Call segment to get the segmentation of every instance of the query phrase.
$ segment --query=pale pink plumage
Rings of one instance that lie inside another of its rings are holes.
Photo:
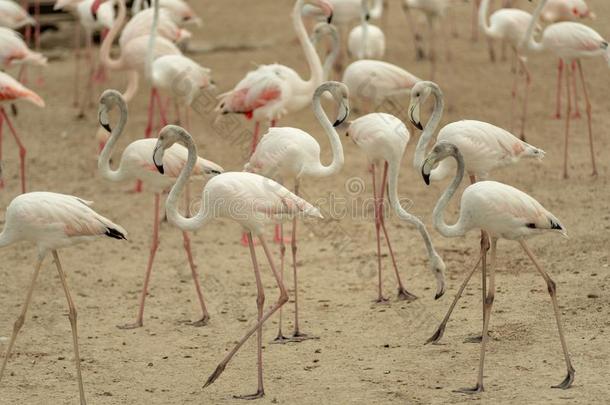
[[[39,66],[46,66],[47,60],[42,54],[30,50],[20,35],[16,32],[8,28],[0,27],[0,65],[6,68],[21,64]]]
[[[212,84],[210,69],[203,67],[193,60],[183,55],[164,55],[155,59],[152,66],[152,82],[154,87],[167,92],[175,99],[184,104],[190,106],[198,97],[203,89],[210,87]]]
[[[0,72],[0,103],[16,101],[22,99],[30,102],[39,107],[44,107],[46,102],[37,94],[23,85],[12,77],[4,72]]]
[[[121,32],[119,39],[119,45],[123,47],[132,40],[138,37],[143,36],[149,37],[153,21],[154,8],[149,8],[134,15],[127,23]],[[159,10],[159,19],[157,29],[158,35],[172,42],[177,43],[181,42],[191,37],[191,33],[187,30],[181,28],[173,21],[169,12],[163,8]]]
[[[0,26],[7,27],[13,29],[18,29],[28,25],[35,25],[36,23],[33,17],[24,9],[14,1],[10,0],[0,0]]]
[[[595,14],[591,12],[588,6],[584,0],[549,0],[542,10],[541,17],[543,21],[553,23],[561,21],[573,21],[582,18],[595,18]]]

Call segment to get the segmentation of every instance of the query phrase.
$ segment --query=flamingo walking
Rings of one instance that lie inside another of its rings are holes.
[[[45,107],[44,100],[37,94],[23,85],[12,77],[4,72],[0,72],[0,190],[4,187],[2,156],[2,135],[4,122],[7,125],[19,149],[21,188],[21,192],[25,194],[26,188],[26,178],[25,165],[26,149],[18,134],[3,105],[5,103],[11,103],[18,100],[25,100],[39,107]]]
[[[329,165],[324,165],[320,158],[320,145],[311,135],[297,128],[285,127],[273,127],[262,137],[258,146],[244,169],[265,176],[283,180],[288,178],[294,180],[294,194],[298,196],[301,183],[305,177],[319,178],[332,176],[338,173],[342,168],[344,161],[343,149],[339,137],[335,128],[343,123],[349,117],[348,89],[344,84],[336,82],[326,82],[319,86],[313,96],[313,107],[314,113],[328,137],[331,147],[333,159]],[[281,343],[288,341],[300,341],[313,337],[301,332],[299,324],[298,307],[297,247],[296,228],[297,222],[294,216],[292,223],[292,232],[291,243],[294,285],[295,309],[294,331],[291,338],[286,338],[282,332],[282,313],[280,309],[280,316],[278,334],[275,341]],[[333,124],[323,110],[321,104],[321,96],[327,92],[331,94],[337,106],[337,118]],[[286,249],[283,234],[283,225],[280,224],[280,275],[283,280],[284,268],[284,259]]]
[[[98,157],[98,169],[101,175],[110,181],[141,180],[155,192],[154,203],[154,217],[151,247],[139,304],[139,308],[135,322],[119,326],[122,329],[130,329],[143,326],[144,307],[154,260],[159,244],[159,218],[161,193],[172,186],[181,169],[186,163],[188,154],[186,149],[180,145],[176,145],[166,151],[163,161],[167,172],[165,176],[160,175],[157,171],[152,160],[152,155],[157,139],[151,138],[139,139],[129,144],[125,149],[122,154],[118,169],[113,171],[110,167],[110,157],[115,146],[123,132],[128,117],[127,104],[119,92],[115,90],[106,90],[100,98],[99,113],[100,125],[110,132],[111,136]],[[200,284],[199,277],[192,253],[189,234],[185,231],[183,235],[183,244],[189,264],[202,314],[200,319],[191,324],[195,326],[203,326],[207,324],[209,317]],[[214,163],[197,156],[195,167],[195,174],[199,177],[207,177],[223,172],[222,168]],[[114,107],[118,107],[120,114],[119,122],[115,128],[111,129],[109,122],[108,114]]]
[[[494,170],[517,164],[522,159],[544,159],[544,151],[521,140],[509,132],[486,122],[474,120],[462,120],[445,125],[438,133],[436,144],[443,142],[448,142],[458,147],[464,160],[465,169],[472,185],[479,180],[486,180]],[[444,96],[439,86],[433,82],[421,81],[412,88],[409,116],[412,123],[418,128],[423,130],[416,148],[413,163],[416,170],[421,170],[428,146],[442,118],[444,107]],[[426,343],[438,343],[442,337],[451,314],[470,278],[470,275],[464,282],[445,316],[434,335]],[[455,165],[452,160],[443,160],[430,172],[430,180],[439,181],[445,178],[455,171]],[[434,95],[434,109],[425,127],[421,126],[420,115],[421,107],[426,101],[430,95]],[[468,342],[480,342],[480,337],[467,338]],[[481,237],[482,241],[486,240],[487,236],[482,233]],[[473,273],[478,266],[478,262],[473,269]],[[483,288],[482,295],[486,293]]]
[[[0,236],[0,248],[17,242],[28,241],[36,245],[38,253],[33,275],[21,312],[14,325],[0,372],[1,381],[18,334],[24,324],[35,286],[44,259],[51,251],[68,304],[80,398],[80,405],[86,405],[81,369],[81,362],[78,345],[77,320],[77,311],[71,296],[59,257],[58,249],[104,237],[122,240],[127,238],[123,228],[102,216],[89,207],[92,203],[73,196],[48,192],[31,192],[15,197],[6,209],[5,224]]]
[[[485,315],[483,325],[479,369],[477,382],[474,388],[465,388],[457,391],[465,393],[476,393],[484,391],[483,374],[486,347],[489,339],[488,331],[495,291],[495,275],[496,249],[498,239],[514,240],[519,243],[545,281],[551,298],[567,370],[567,375],[564,380],[553,388],[567,389],[573,383],[575,372],[571,362],[563,331],[560,311],[556,296],[556,284],[544,270],[531,250],[526,243],[526,239],[543,233],[554,232],[567,236],[566,230],[559,220],[536,200],[527,194],[513,187],[493,181],[481,181],[466,187],[461,198],[459,219],[453,224],[446,224],[444,217],[446,207],[460,185],[465,171],[465,161],[456,145],[446,142],[439,142],[426,158],[421,170],[425,183],[429,184],[432,168],[439,162],[450,157],[457,161],[457,172],[452,182],[439,199],[433,211],[435,229],[444,236],[450,238],[463,236],[472,229],[480,229],[490,236],[482,239],[481,259],[484,285],[483,289],[487,291],[484,301]],[[486,258],[487,250],[490,246],[489,287],[485,286],[487,267]]]
[[[391,206],[401,220],[405,221],[415,226],[421,235],[427,250],[430,270],[438,283],[434,299],[440,298],[444,294],[445,288],[444,277],[445,265],[442,259],[433,246],[429,233],[421,220],[408,212],[401,206],[398,196],[398,178],[400,163],[410,137],[409,132],[404,124],[399,119],[392,115],[384,113],[371,113],[357,119],[351,123],[346,133],[366,155],[372,175],[375,226],[377,243],[378,293],[377,302],[384,302],[388,300],[383,296],[382,282],[381,248],[380,229],[382,230],[387,244],[398,285],[398,298],[402,300],[414,300],[418,298],[407,290],[401,280],[397,264],[385,223],[385,196],[387,191]],[[377,183],[377,172],[382,173],[380,183]],[[387,182],[389,174],[389,189]]]
[[[350,32],[348,38],[348,51],[351,56],[357,59],[382,59],[385,53],[386,46],[384,32],[378,27],[369,23],[370,17],[369,0],[362,0],[361,24],[353,28]]]
[[[571,62],[576,61],[582,86],[585,102],[592,169],[592,175],[597,176],[592,125],[592,110],[581,62],[582,58],[604,57],[610,68],[610,48],[608,42],[601,35],[591,28],[583,24],[570,21],[559,22],[546,27],[539,42],[532,37],[535,23],[539,17],[547,0],[540,0],[523,41],[523,46],[528,46],[531,50],[539,52],[549,50],[561,59]],[[572,109],[571,100],[570,71],[566,69],[567,104],[565,130],[563,178],[568,178],[568,144]]]
[[[319,210],[275,181],[257,174],[245,172],[227,172],[212,178],[204,187],[201,198],[202,203],[194,218],[185,218],[177,211],[176,204],[196,163],[197,149],[190,134],[182,128],[170,125],[166,127],[160,132],[154,154],[154,163],[162,174],[165,170],[164,153],[177,142],[184,144],[188,150],[188,159],[170,193],[166,202],[166,209],[168,220],[182,230],[192,231],[203,227],[215,218],[228,218],[240,224],[246,231],[257,287],[257,306],[258,312],[257,323],[249,329],[243,337],[225,357],[205,383],[204,388],[210,385],[221,375],[228,363],[250,336],[257,332],[257,354],[258,388],[256,394],[240,397],[246,399],[251,399],[264,397],[262,353],[262,327],[266,320],[288,301],[288,293],[281,276],[277,271],[263,235],[264,227],[270,223],[289,220],[294,216],[303,216],[321,218]],[[265,296],[253,241],[255,235],[263,248],[280,293],[279,299],[264,313]]]

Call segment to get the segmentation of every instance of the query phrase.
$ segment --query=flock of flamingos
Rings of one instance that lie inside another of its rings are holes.
[[[88,53],[92,51],[91,33],[104,30],[98,67],[90,57],[86,93],[106,70],[127,72],[128,84],[125,91],[105,90],[99,100],[98,120],[103,134],[98,161],[99,174],[111,181],[133,181],[154,193],[155,220],[150,254],[136,320],[120,328],[141,328],[149,278],[158,245],[161,195],[169,190],[164,210],[170,223],[181,229],[202,313],[195,325],[204,326],[209,319],[193,258],[188,234],[223,216],[236,222],[244,229],[242,243],[249,248],[257,287],[257,319],[209,377],[205,385],[213,384],[242,345],[256,332],[258,343],[258,386],[255,394],[242,397],[249,399],[263,397],[262,326],[276,311],[281,311],[277,342],[301,341],[312,337],[299,330],[297,290],[297,218],[321,218],[320,210],[299,196],[299,185],[304,177],[318,178],[337,174],[345,163],[339,132],[343,132],[365,152],[372,175],[379,279],[378,301],[386,300],[381,287],[381,231],[387,243],[397,279],[399,299],[417,299],[401,282],[384,219],[386,199],[397,217],[415,226],[423,239],[436,285],[435,299],[445,294],[444,263],[434,246],[425,225],[400,205],[398,183],[402,157],[411,134],[406,125],[393,115],[373,111],[381,102],[402,94],[410,96],[409,124],[422,131],[417,144],[413,165],[426,183],[454,177],[433,210],[433,227],[446,238],[460,237],[474,229],[481,230],[481,249],[477,263],[468,274],[441,325],[428,342],[438,342],[453,308],[479,264],[482,269],[483,320],[479,372],[474,387],[459,390],[469,394],[483,391],[483,367],[494,294],[494,266],[498,238],[518,242],[548,285],[568,374],[555,388],[569,389],[575,377],[562,327],[554,283],[525,242],[532,236],[551,232],[568,235],[560,220],[534,198],[508,184],[486,180],[496,168],[518,164],[522,158],[542,159],[545,151],[524,142],[530,74],[525,56],[545,49],[559,57],[557,85],[557,118],[561,118],[562,83],[566,88],[564,177],[568,176],[567,166],[570,119],[578,111],[577,82],[580,78],[588,124],[593,176],[597,174],[591,120],[591,105],[580,59],[602,57],[610,63],[608,44],[597,32],[577,20],[594,17],[583,0],[532,0],[536,7],[532,15],[507,3],[489,15],[490,0],[473,0],[473,37],[479,31],[514,51],[514,94],[521,76],[525,82],[519,137],[484,121],[464,120],[451,123],[437,131],[445,108],[442,89],[434,82],[421,80],[398,66],[382,61],[385,51],[385,34],[370,21],[383,18],[384,0],[296,0],[291,18],[310,70],[310,79],[304,80],[290,67],[278,64],[262,65],[249,72],[235,87],[220,96],[217,112],[221,114],[242,114],[255,123],[252,153],[242,172],[226,172],[218,165],[199,156],[189,131],[189,107],[212,85],[211,72],[183,54],[181,45],[191,36],[184,26],[199,19],[183,0],[135,1],[129,22],[125,0],[57,0],[56,7],[73,11],[87,34]],[[19,146],[22,193],[7,206],[0,246],[28,240],[39,248],[29,290],[7,346],[0,373],[1,381],[18,333],[23,324],[43,260],[51,252],[68,302],[81,404],[86,404],[80,365],[77,332],[77,314],[58,254],[58,249],[102,237],[125,240],[127,233],[121,226],[94,211],[85,199],[51,192],[26,192],[26,150],[4,106],[23,99],[43,108],[44,101],[20,81],[27,66],[44,66],[47,58],[31,49],[15,30],[37,23],[14,1],[0,0],[0,58],[4,68],[21,67],[18,80],[1,71],[0,77],[0,126],[6,125]],[[409,21],[418,58],[438,59],[434,37],[439,29],[444,37],[450,24],[438,24],[439,19],[451,20],[452,0],[400,0]],[[146,136],[129,144],[123,151],[117,170],[111,168],[110,160],[128,119],[127,105],[137,92],[141,75],[151,84]],[[311,135],[297,128],[275,126],[278,121],[310,106],[329,141],[333,161],[326,166],[320,159],[320,145]],[[281,308],[290,298],[283,277],[286,243],[290,244],[293,265],[295,316],[293,333],[287,337],[282,332]],[[267,308],[255,248],[255,238],[263,250],[277,284],[279,299]],[[191,176],[207,178],[198,212],[182,214],[177,207]],[[445,223],[444,212],[466,174],[471,184],[462,193],[458,220],[452,224]],[[184,127],[167,125],[166,96],[174,100],[184,111]],[[274,241],[280,245],[280,264],[277,268],[265,236],[268,225],[275,225]],[[412,12],[423,12],[428,23],[426,51]],[[419,115],[429,97],[434,101],[432,116],[423,124]],[[292,221],[291,238],[284,238],[283,222]],[[350,121],[350,103],[364,114]],[[150,137],[157,119],[163,127],[156,138]],[[322,101],[334,105],[332,118],[322,107]],[[119,110],[118,123],[110,123],[110,110]],[[112,45],[118,37],[119,56],[112,56]],[[259,137],[261,125],[269,124],[268,132]],[[280,184],[292,180],[293,192]],[[322,61],[316,47],[326,50]]]

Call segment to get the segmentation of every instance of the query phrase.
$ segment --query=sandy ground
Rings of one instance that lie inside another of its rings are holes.
[[[577,373],[573,388],[566,391],[549,389],[564,377],[565,370],[551,304],[544,282],[515,243],[499,243],[496,299],[491,323],[492,335],[487,354],[486,393],[469,397],[451,391],[475,383],[480,346],[462,343],[465,337],[481,329],[480,282],[475,276],[449,325],[441,345],[422,345],[444,314],[478,250],[478,232],[448,241],[433,231],[433,239],[447,264],[448,292],[441,300],[433,301],[434,281],[426,268],[424,247],[415,230],[391,216],[389,228],[404,281],[420,299],[410,303],[397,301],[389,257],[384,258],[385,293],[392,298],[387,305],[376,304],[375,236],[371,211],[350,213],[344,218],[299,226],[303,329],[321,338],[297,344],[264,346],[266,397],[258,403],[330,404],[365,403],[466,403],[477,400],[493,403],[601,403],[610,395],[607,381],[610,352],[608,229],[609,167],[605,155],[608,150],[608,69],[602,59],[585,61],[593,104],[599,176],[591,178],[585,119],[575,121],[571,143],[571,179],[561,180],[563,123],[552,119],[556,62],[548,53],[529,58],[534,78],[528,132],[530,142],[546,150],[547,158],[542,163],[524,162],[495,176],[528,192],[564,221],[571,238],[547,235],[531,241],[531,245],[556,282],[567,340]],[[114,184],[100,178],[95,169],[96,114],[92,108],[84,120],[77,120],[71,102],[72,65],[69,48],[52,50],[56,57],[44,71],[45,86],[36,88],[49,104],[43,110],[22,104],[16,123],[28,148],[29,189],[71,193],[97,202],[95,208],[123,225],[129,232],[129,242],[105,240],[61,252],[79,312],[79,329],[85,386],[90,404],[231,404],[234,394],[248,394],[256,390],[255,339],[248,342],[216,383],[202,391],[203,382],[256,317],[255,286],[248,251],[238,244],[240,229],[228,220],[218,220],[192,238],[212,321],[200,329],[185,324],[199,315],[180,233],[166,222],[161,225],[162,239],[154,269],[143,329],[120,331],[115,325],[133,320],[149,248],[153,201],[151,193],[126,194],[132,184]],[[0,404],[72,404],[78,401],[66,303],[50,259],[46,260],[24,328],[0,389]],[[232,87],[254,64],[280,61],[307,74],[301,51],[294,43],[289,17],[292,1],[197,1],[206,25],[194,33],[200,46],[217,49],[193,57],[213,69],[220,91]],[[444,122],[473,117],[509,127],[510,82],[509,63],[490,64],[482,41],[475,45],[469,41],[469,5],[456,8],[460,37],[452,42],[453,62],[441,60],[438,79],[445,92],[448,106]],[[200,153],[234,171],[242,168],[251,123],[240,118],[216,120],[211,112],[192,120]],[[30,279],[36,250],[22,243],[0,252],[0,336],[9,336]],[[303,184],[304,194],[313,202],[333,195],[359,207],[372,191],[364,157],[349,139],[344,139],[346,162],[340,176]],[[416,62],[398,1],[392,1],[387,29],[389,60],[426,79],[429,69],[427,62]],[[426,187],[410,165],[416,134],[404,159],[400,182],[401,195],[413,199],[412,211],[431,227],[431,209],[445,184]],[[18,192],[17,148],[7,135],[4,166],[7,186],[0,196],[3,208]],[[130,107],[129,133],[118,148],[144,134],[146,93],[145,85]],[[285,119],[283,123],[305,129],[321,141],[326,161],[330,158],[326,139],[309,109]],[[602,0],[589,1],[599,18],[590,24],[607,37],[610,5]],[[267,267],[263,270],[268,304],[278,295]],[[265,326],[265,343],[276,337],[276,316]],[[347,186],[361,178],[366,188],[360,193],[348,192]],[[124,78],[115,74],[108,86],[123,88]],[[291,304],[285,307],[290,324],[293,312]],[[6,341],[0,339],[0,350],[6,350]]]

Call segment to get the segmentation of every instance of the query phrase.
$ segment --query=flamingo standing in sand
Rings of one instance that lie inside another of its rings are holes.
[[[443,236],[452,238],[462,236],[472,229],[480,229],[490,236],[491,242],[491,261],[489,271],[489,285],[484,301],[484,318],[478,379],[474,388],[466,388],[458,391],[465,393],[476,393],[484,391],[483,374],[485,351],[489,337],[488,330],[495,290],[495,277],[496,247],[499,238],[517,241],[523,249],[545,281],[551,298],[567,369],[567,375],[564,380],[553,388],[568,389],[574,380],[575,371],[572,366],[562,327],[560,312],[556,297],[556,284],[543,269],[526,243],[525,239],[548,232],[555,232],[567,236],[565,228],[558,219],[533,198],[527,194],[513,187],[493,181],[481,181],[467,187],[461,197],[459,217],[455,224],[450,225],[445,222],[444,213],[446,207],[460,185],[465,171],[465,162],[457,146],[447,142],[439,142],[424,161],[421,171],[427,185],[433,168],[439,162],[451,156],[457,163],[457,172],[452,182],[439,199],[433,211],[434,226]],[[486,236],[482,241],[481,257],[484,286],[485,291],[487,265],[486,260],[487,250],[490,246],[490,241]]]
[[[539,42],[532,37],[535,23],[538,19],[547,0],[540,0],[528,29],[522,45],[527,46],[532,50],[539,51],[549,50],[561,59],[568,61],[576,61],[578,68],[585,100],[590,150],[593,176],[597,175],[592,125],[592,110],[581,62],[582,58],[604,57],[610,68],[610,48],[608,42],[601,35],[591,28],[581,23],[566,21],[553,24],[546,27]],[[567,103],[565,132],[563,177],[568,179],[568,143],[572,108],[571,101],[570,70],[566,70]]]
[[[4,108],[3,103],[8,103],[20,100],[25,100],[39,107],[45,107],[44,100],[34,92],[26,87],[9,75],[0,71],[0,190],[4,187],[2,160],[2,127],[5,122],[19,147],[21,188],[21,192],[25,194],[26,186],[25,159],[26,153],[26,149],[19,136],[13,124]]]
[[[78,345],[77,322],[77,312],[67,285],[66,277],[59,258],[58,249],[95,239],[102,236],[121,240],[127,237],[124,229],[90,208],[91,202],[73,196],[48,192],[31,192],[19,196],[13,199],[6,210],[5,225],[0,236],[0,248],[21,241],[28,241],[36,244],[38,253],[33,275],[22,310],[15,323],[5,356],[0,371],[0,382],[3,376],[18,333],[23,326],[34,289],[44,259],[51,251],[68,304],[75,360],[81,405],[86,405],[81,369],[81,362]]]
[[[385,36],[382,30],[375,25],[369,23],[370,15],[369,4],[369,0],[362,0],[361,20],[361,24],[353,28],[350,32],[348,38],[348,51],[351,56],[357,59],[382,59],[385,53],[386,46],[385,41]]]
[[[294,179],[294,194],[299,196],[299,187],[303,178],[310,177],[317,178],[333,176],[341,170],[344,162],[343,150],[339,136],[335,128],[343,123],[349,117],[348,89],[344,84],[336,82],[326,82],[319,86],[313,96],[313,107],[314,113],[328,137],[331,147],[333,159],[330,165],[326,166],[320,160],[320,145],[311,135],[297,128],[285,127],[273,127],[262,137],[260,143],[243,170],[279,179]],[[292,234],[291,241],[295,302],[295,312],[294,331],[291,338],[283,337],[281,311],[280,316],[278,334],[275,341],[282,343],[288,341],[301,341],[312,337],[300,331],[298,312],[298,287],[296,254],[297,250],[296,227],[296,216],[292,223]],[[322,108],[320,99],[322,95],[327,92],[331,94],[337,106],[337,118],[332,124]],[[285,245],[283,234],[283,225],[280,223],[280,274],[283,280],[284,267]]]
[[[256,280],[257,294],[258,321],[225,357],[205,383],[204,388],[213,383],[221,374],[231,359],[252,334],[257,333],[258,388],[256,393],[242,398],[247,399],[259,398],[264,396],[262,354],[262,327],[265,321],[288,301],[288,294],[280,275],[276,270],[271,253],[266,244],[263,234],[266,224],[289,220],[295,215],[321,218],[319,210],[275,181],[257,174],[245,172],[230,172],[221,174],[211,179],[205,186],[202,193],[200,209],[193,218],[185,218],[177,211],[176,204],[196,163],[197,149],[190,134],[180,127],[171,125],[165,127],[159,135],[153,159],[161,174],[165,171],[163,161],[164,153],[178,141],[188,148],[188,159],[166,201],[166,209],[168,220],[182,230],[192,231],[203,227],[215,218],[228,218],[240,224],[246,231]],[[263,313],[265,296],[255,252],[253,236],[257,236],[264,250],[280,293],[279,299],[267,312]]]
[[[411,223],[417,228],[421,235],[427,250],[429,262],[429,267],[437,282],[435,299],[441,298],[445,290],[444,276],[445,264],[434,248],[429,234],[425,226],[420,219],[404,210],[399,201],[397,187],[400,163],[410,137],[409,132],[404,124],[399,119],[392,115],[384,113],[372,113],[361,117],[350,123],[346,135],[350,136],[367,157],[372,175],[375,223],[377,243],[378,286],[378,295],[377,302],[384,302],[388,300],[383,296],[382,281],[380,228],[382,229],[390,254],[398,284],[398,298],[402,300],[415,300],[416,296],[407,291],[402,282],[399,274],[397,264],[385,224],[385,195],[387,190],[391,206],[401,220]],[[377,168],[380,172],[383,163],[383,172],[379,188],[377,188]],[[386,186],[389,173],[389,188]]]
[[[441,129],[435,143],[450,142],[458,147],[464,160],[465,170],[469,176],[471,185],[480,180],[486,180],[490,173],[498,169],[516,164],[522,159],[543,159],[545,152],[521,140],[506,130],[485,122],[474,120],[462,120],[448,124]],[[424,81],[416,84],[412,90],[409,111],[409,118],[416,127],[423,130],[417,145],[413,163],[416,170],[421,170],[428,146],[442,118],[444,107],[444,99],[442,91],[436,83]],[[428,343],[438,343],[442,337],[449,318],[472,274],[480,263],[476,263],[472,271],[458,292],[445,317]],[[439,181],[450,175],[455,169],[455,165],[452,160],[442,160],[437,167],[432,170],[429,178],[433,181]],[[421,106],[432,93],[435,100],[434,110],[424,129],[420,120]],[[470,342],[480,342],[480,335],[466,340]],[[486,240],[488,236],[481,234],[482,240]],[[486,293],[483,288],[482,295]]]
[[[165,176],[160,175],[155,168],[152,159],[156,138],[147,138],[137,140],[128,145],[122,154],[118,170],[110,169],[110,158],[113,150],[126,125],[128,112],[126,102],[117,90],[106,90],[100,98],[99,115],[100,125],[110,132],[111,136],[98,157],[98,171],[106,178],[111,181],[138,180],[144,181],[155,193],[155,207],[152,240],[150,253],[140,300],[136,322],[120,326],[121,330],[142,327],[145,301],[147,294],[153,263],[159,244],[159,227],[160,193],[172,186],[181,169],[185,165],[188,153],[186,149],[180,145],[176,145],[166,151],[164,162],[167,172]],[[191,325],[204,326],[209,320],[209,314],[206,308],[195,263],[193,259],[189,237],[187,232],[183,232],[183,245],[186,252],[202,313],[202,317]],[[195,168],[195,174],[202,178],[220,173],[224,170],[214,163],[197,156]],[[119,108],[120,116],[118,124],[112,131],[109,124],[108,114],[115,106]]]

